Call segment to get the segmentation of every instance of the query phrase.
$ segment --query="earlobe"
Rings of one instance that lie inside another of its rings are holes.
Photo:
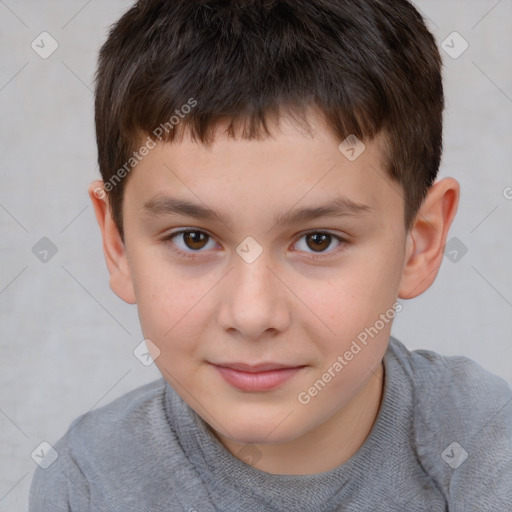
[[[457,210],[460,192],[460,186],[454,178],[446,178],[435,183],[429,190],[419,210],[407,235],[406,256],[398,296],[403,299],[414,298],[428,289],[435,279],[443,259],[445,245],[449,229],[455,216]]]
[[[135,304],[136,302],[133,283],[125,246],[112,216],[108,199],[102,181],[98,180],[91,183],[88,190],[94,208],[97,221],[100,228],[103,242],[103,250],[108,270],[110,274],[110,287],[121,299],[130,304]]]

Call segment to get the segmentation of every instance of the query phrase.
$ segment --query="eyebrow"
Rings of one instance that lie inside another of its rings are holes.
[[[274,215],[273,219],[274,225],[289,225],[307,221],[322,217],[360,216],[369,214],[375,211],[371,206],[355,202],[349,198],[343,197],[339,197],[329,201],[325,204],[317,206],[297,208],[286,212]],[[175,214],[205,220],[216,220],[230,227],[229,216],[223,212],[216,212],[205,205],[188,201],[188,200],[167,196],[158,196],[144,203],[143,211],[151,215],[160,216],[171,215]]]

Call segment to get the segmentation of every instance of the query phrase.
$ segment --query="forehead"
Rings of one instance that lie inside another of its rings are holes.
[[[393,183],[384,168],[385,160],[382,150],[383,142],[379,136],[357,148],[357,152],[364,148],[354,160],[345,149],[320,116],[311,115],[306,126],[298,124],[292,119],[284,118],[270,126],[270,135],[259,139],[230,136],[219,124],[211,144],[204,144],[196,140],[185,130],[182,137],[166,143],[160,143],[135,167],[126,191],[127,201],[134,201],[141,211],[158,216],[176,214],[218,221],[230,226],[232,219],[250,212],[266,216],[271,224],[299,222],[323,213],[327,215],[365,216],[384,210],[401,199],[398,183]]]

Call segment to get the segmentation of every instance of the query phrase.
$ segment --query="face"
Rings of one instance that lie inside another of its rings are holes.
[[[210,148],[185,137],[182,141],[157,145],[136,167],[126,184],[123,215],[126,254],[142,330],[160,352],[155,362],[162,374],[186,402],[221,435],[242,443],[284,443],[309,433],[331,419],[362,390],[381,363],[387,344],[404,264],[406,241],[403,200],[397,185],[387,176],[377,139],[366,143],[366,149],[352,162],[338,148],[340,142],[314,113],[310,119],[313,135],[306,134],[285,118],[266,140],[233,139],[219,133]]]

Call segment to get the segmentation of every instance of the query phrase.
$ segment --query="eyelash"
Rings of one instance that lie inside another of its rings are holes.
[[[188,228],[190,229],[182,229],[170,233],[162,239],[162,242],[171,242],[170,246],[172,251],[183,257],[193,260],[197,259],[197,253],[205,252],[200,250],[191,252],[182,250],[178,248],[172,243],[172,239],[179,235],[192,232],[197,233],[201,233],[205,235],[210,239],[214,238],[204,230]],[[337,240],[341,245],[336,249],[327,253],[311,254],[308,258],[315,260],[326,258],[343,250],[348,242],[346,239],[328,231],[314,230],[310,230],[300,235],[294,244],[304,237],[311,234],[326,234]]]

